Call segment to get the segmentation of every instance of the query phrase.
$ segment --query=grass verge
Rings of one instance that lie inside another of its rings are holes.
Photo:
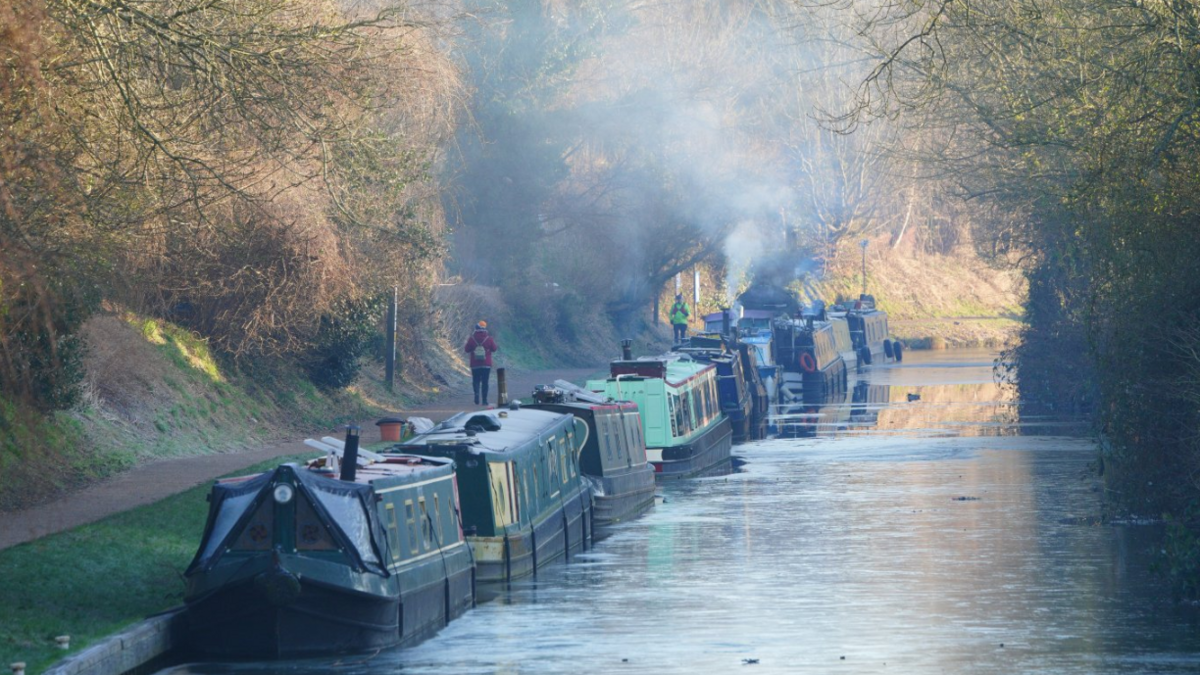
[[[57,661],[158,612],[181,605],[184,589],[183,572],[197,549],[206,519],[208,484],[157,502],[66,532],[0,551],[0,605],[5,619],[0,624],[0,665],[24,660],[31,675],[42,672]],[[303,460],[311,454],[272,460],[236,473],[242,475],[265,471],[283,462]],[[56,646],[55,636],[71,635],[71,652],[64,652]]]

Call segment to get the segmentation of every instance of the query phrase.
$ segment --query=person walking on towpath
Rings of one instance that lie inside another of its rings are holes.
[[[690,315],[689,309],[687,304],[683,299],[682,294],[676,294],[674,303],[669,310],[669,318],[674,330],[674,341],[679,344],[685,339]]]
[[[472,385],[474,393],[474,404],[488,406],[488,392],[493,353],[498,351],[499,347],[487,330],[487,322],[482,320],[477,323],[475,330],[465,343],[464,351],[470,355],[470,365],[472,373]]]

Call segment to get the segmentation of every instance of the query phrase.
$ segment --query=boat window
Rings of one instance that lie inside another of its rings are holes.
[[[557,457],[556,449],[554,443],[554,437],[547,441],[546,452],[547,450],[548,478],[548,482],[551,487],[559,482],[558,468],[559,464]]]
[[[430,519],[425,498],[423,496],[418,499],[421,520],[422,542],[425,550],[429,550],[431,547],[432,525]]]
[[[488,463],[489,475],[492,488],[494,525],[499,528],[509,524],[514,520],[512,515],[516,510],[515,501],[516,497],[510,483],[509,464],[500,462]]]
[[[626,436],[628,445],[627,446],[628,452],[626,457],[627,465],[631,464],[637,452],[638,445],[637,440],[637,434],[634,428],[638,423],[636,416],[631,413],[623,413],[622,418],[623,426]]]
[[[414,508],[413,500],[409,499],[405,501],[406,522],[411,553],[415,555],[419,552],[416,522],[416,516]]]
[[[392,560],[396,561],[400,560],[401,556],[398,528],[398,522],[395,510],[395,505],[392,503],[388,503],[385,508],[386,512],[386,517],[388,541]],[[298,532],[297,542],[299,547],[300,536]]]
[[[300,551],[324,551],[337,550],[337,545],[306,497],[301,496],[296,499],[295,548]]]
[[[673,437],[677,437],[681,435],[679,427],[680,415],[680,406],[677,394],[672,393],[668,397],[669,415],[671,422],[671,433]]]
[[[559,448],[558,456],[560,464],[561,476],[561,480],[564,485],[568,482],[568,468],[567,454],[568,456],[567,442],[567,438],[561,438],[558,440]]]
[[[599,427],[602,432],[601,437],[602,443],[605,449],[605,453],[610,461],[613,459],[613,450],[609,428],[609,419],[607,414],[598,414],[596,417]]]
[[[439,547],[444,538],[442,535],[443,526],[440,509],[439,493],[435,490],[433,496],[434,525],[435,524]]]
[[[274,501],[269,499],[264,499],[259,505],[231,548],[232,550],[253,551],[270,550],[273,543]]]

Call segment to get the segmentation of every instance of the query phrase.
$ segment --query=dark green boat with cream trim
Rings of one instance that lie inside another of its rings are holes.
[[[524,408],[515,404],[506,409],[461,413],[383,453],[387,456],[394,452],[454,459],[457,466],[464,530],[476,560],[476,579],[480,582],[502,582],[534,574],[538,568],[590,546],[592,535],[592,499],[579,471],[580,452],[587,440],[588,425],[569,414]]]
[[[634,519],[653,506],[656,486],[654,467],[648,463],[639,410],[634,403],[627,401],[613,401],[560,380],[552,386],[540,385],[534,388],[532,408],[572,414],[587,424],[589,432],[580,456],[580,469],[593,494],[595,539],[599,540],[610,533],[613,526]]]
[[[201,545],[186,573],[186,647],[193,653],[217,657],[260,658],[296,657],[365,651],[414,644],[434,633],[474,605],[473,561],[461,529],[454,462],[435,458],[393,455],[357,467],[357,437],[347,439],[344,464],[335,472],[336,452],[305,465],[285,464],[262,474],[217,481],[209,496],[210,510]]]
[[[695,361],[683,353],[633,359],[626,352],[623,359],[611,362],[609,379],[588,381],[586,388],[616,400],[629,400],[636,404],[641,416],[648,459],[654,466],[657,480],[677,479],[729,472],[732,468],[731,458],[732,432],[729,420],[722,412],[717,386],[717,368],[712,364]]]

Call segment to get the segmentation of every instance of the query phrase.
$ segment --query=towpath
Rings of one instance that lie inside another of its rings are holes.
[[[24,510],[0,513],[0,550],[99,520],[107,516],[157,501],[272,458],[311,452],[300,437],[290,441],[272,444],[246,451],[168,459],[143,465],[46,504]],[[512,397],[527,397],[536,384],[551,382],[556,379],[580,382],[604,370],[604,365],[590,368],[524,372],[511,370],[507,371],[508,391]],[[458,412],[474,408],[470,389],[450,392],[436,401],[387,414],[403,417],[420,416],[440,421]],[[380,441],[378,428],[372,419],[360,422],[364,443]],[[341,430],[330,429],[312,436],[341,436]]]

